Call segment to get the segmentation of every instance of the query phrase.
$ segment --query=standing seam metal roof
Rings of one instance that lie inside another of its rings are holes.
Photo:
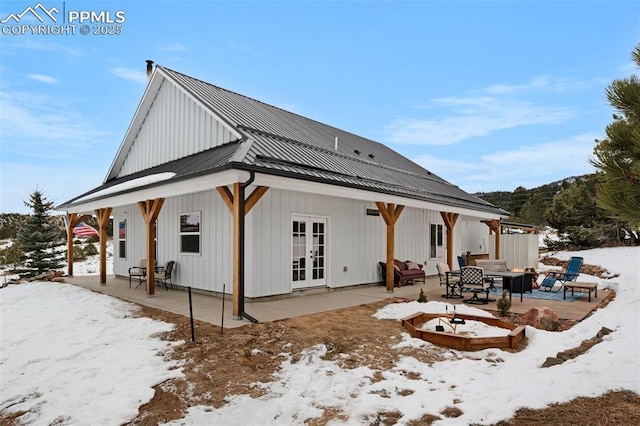
[[[252,168],[265,173],[350,187],[487,212],[505,216],[507,212],[460,189],[382,144],[227,90],[161,66],[156,67],[170,79],[188,92],[244,136],[245,145],[236,141],[154,167],[126,177],[114,179],[62,205],[72,205],[74,201],[111,186],[144,176],[167,171],[175,172],[175,176],[164,183],[216,171],[226,167]],[[335,137],[338,137],[338,150],[335,150]]]
[[[247,165],[294,177],[331,182],[339,182],[343,185],[350,186],[455,206],[460,206],[503,215],[508,213],[444,180],[382,144],[267,104],[169,69],[159,66],[168,76],[215,112],[222,116],[241,133],[254,141],[241,163]],[[338,137],[338,151],[335,150],[335,137]]]
[[[161,67],[172,79],[212,109],[228,119],[234,127],[242,126],[251,129],[255,129],[284,138],[327,149],[333,150],[336,136],[339,140],[339,152],[346,154],[354,155],[354,150],[359,150],[366,159],[372,153],[377,163],[382,164],[420,174],[428,174],[428,171],[382,144],[279,108],[264,103],[185,75],[167,68]]]

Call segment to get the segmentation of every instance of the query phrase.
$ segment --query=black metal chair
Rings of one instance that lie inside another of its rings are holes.
[[[471,292],[474,294],[471,298],[463,300],[463,302],[471,304],[488,304],[489,300],[489,291],[492,284],[486,280],[485,280],[483,268],[472,266],[468,266],[461,268],[460,283],[463,292]],[[486,297],[482,299],[478,297],[478,293],[486,292]]]
[[[131,288],[132,279],[138,280],[138,284],[137,284],[136,288],[138,288],[146,278],[146,259],[141,259],[138,266],[134,266],[129,268],[128,272],[129,276],[129,287]]]

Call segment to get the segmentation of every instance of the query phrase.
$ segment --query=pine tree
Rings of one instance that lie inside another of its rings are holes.
[[[17,238],[20,246],[26,255],[26,266],[36,271],[40,274],[46,271],[59,269],[62,265],[63,254],[57,247],[60,242],[60,231],[49,213],[53,208],[54,204],[46,199],[41,191],[37,190],[30,195],[30,200],[24,202],[26,206],[32,209],[32,213],[18,232]]]
[[[24,259],[24,254],[20,247],[19,243],[15,243],[10,246],[4,249],[0,249],[0,265],[5,265],[9,267],[14,271],[16,270],[19,265],[21,265]]]
[[[570,184],[562,189],[554,196],[551,204],[544,214],[548,224],[561,232],[565,232],[570,227],[583,227],[592,228],[595,224],[603,222],[605,218],[602,211],[595,205],[596,194],[595,175],[586,175],[576,179]]]
[[[640,77],[633,75],[627,78],[614,80],[606,90],[606,96],[610,103],[621,115],[615,114],[613,123],[606,127],[606,139],[597,141],[594,151],[595,159],[591,160],[592,164],[599,170],[598,176],[600,181],[597,192],[597,203],[616,217],[627,221],[634,226],[640,226]],[[640,44],[632,53],[632,60],[640,67]]]

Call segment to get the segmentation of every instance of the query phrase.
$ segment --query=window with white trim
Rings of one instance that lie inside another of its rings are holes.
[[[430,224],[430,258],[435,259],[440,259],[444,257],[443,232],[443,224]]]
[[[118,221],[118,257],[121,259],[126,259],[126,220]]]
[[[201,217],[200,212],[196,212],[192,213],[180,214],[180,254],[200,254]]]

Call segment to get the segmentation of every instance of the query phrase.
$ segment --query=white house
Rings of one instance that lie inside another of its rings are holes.
[[[177,264],[174,284],[217,293],[232,284],[234,316],[243,316],[244,299],[288,294],[312,287],[334,288],[381,281],[377,262],[395,258],[420,262],[428,274],[436,274],[436,263],[447,261],[451,264],[454,254],[469,250],[486,252],[490,233],[496,234],[499,246],[499,223],[508,213],[458,188],[382,144],[318,122],[148,62],[149,83],[103,184],[57,207],[69,215],[71,228],[86,214],[98,215],[104,245],[106,224],[111,216],[114,224],[114,274],[127,277],[129,268],[146,258],[149,266],[175,260]],[[153,268],[149,268],[147,293],[154,294]],[[388,290],[393,291],[392,278],[386,277]],[[101,282],[106,282],[103,257]]]

